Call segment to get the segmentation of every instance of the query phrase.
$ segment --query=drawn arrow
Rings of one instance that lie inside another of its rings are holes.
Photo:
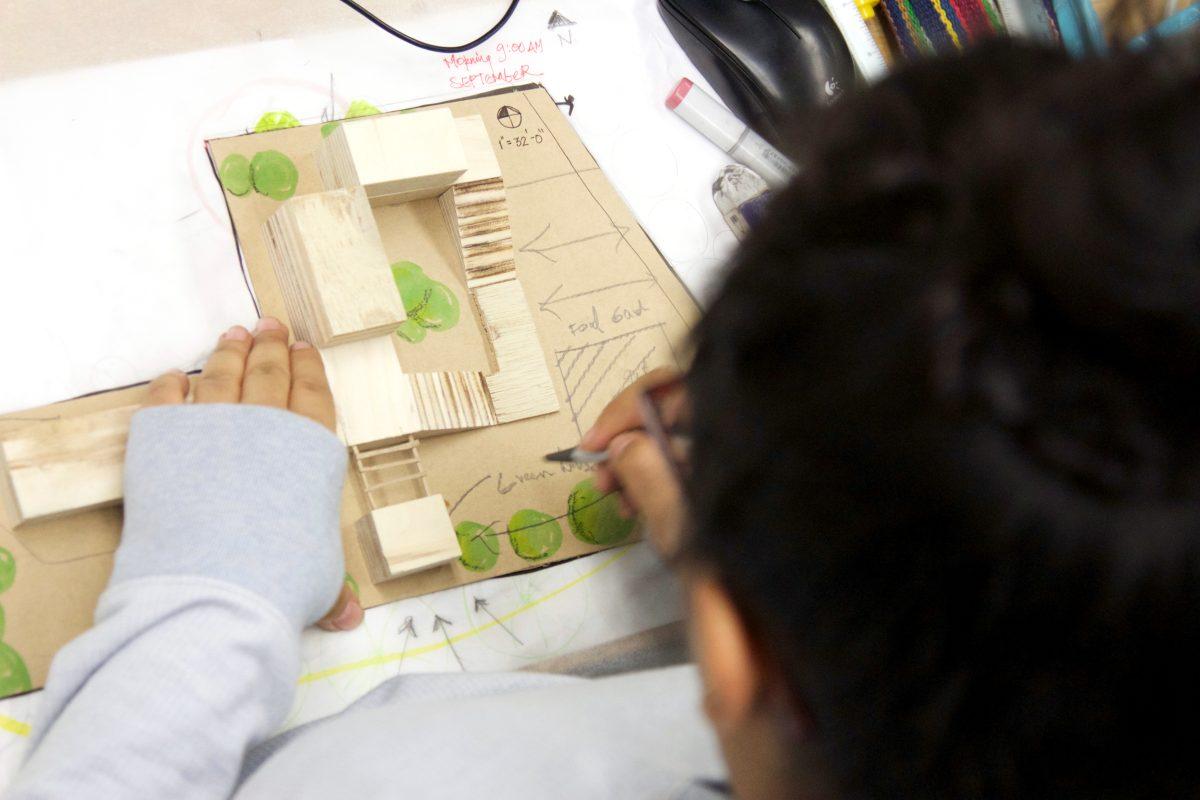
[[[401,652],[397,669],[397,673],[402,666],[408,644],[410,639],[418,636],[415,630],[414,622],[412,616],[408,616],[398,632],[405,634]]]
[[[539,310],[553,315],[561,320],[561,317],[549,306],[566,301],[597,294],[606,291],[627,286],[654,282],[653,277],[621,282],[585,291],[559,297],[558,292],[563,289],[563,284],[559,284],[546,298],[538,303]]]
[[[435,633],[440,630],[443,634],[447,645],[451,651],[459,665],[461,670],[465,672],[465,666],[461,658],[457,652],[449,636],[448,631],[446,626],[454,624],[449,620],[443,618],[439,615],[435,614],[435,618],[433,626],[433,630]]]
[[[623,241],[630,228],[626,226],[613,225],[613,229],[605,232],[582,237],[557,244],[535,247],[535,246],[549,230],[552,223],[548,223],[546,227],[534,238],[519,248],[519,252],[526,252],[538,254],[552,263],[557,263],[556,259],[550,257],[547,253],[567,247],[616,234],[619,236],[618,245]]]
[[[502,629],[512,637],[518,644],[523,646],[523,641],[518,638],[513,631],[507,627],[488,609],[487,600],[475,596],[474,601],[474,608],[477,613],[482,610],[488,616]]]

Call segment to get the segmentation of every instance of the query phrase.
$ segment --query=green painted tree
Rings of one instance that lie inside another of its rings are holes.
[[[32,682],[27,668],[22,658],[17,651],[3,641],[6,619],[3,606],[0,606],[0,698],[32,690]],[[14,583],[16,576],[16,562],[11,552],[4,548],[0,548],[0,593],[7,591]]]
[[[560,524],[555,517],[533,509],[523,509],[514,514],[510,520],[508,528],[510,543],[515,553],[522,558],[531,561],[541,560],[552,556],[560,549],[563,539],[563,532]]]
[[[568,523],[573,534],[579,539],[589,544],[603,546],[615,545],[625,540],[634,530],[636,523],[634,519],[627,519],[620,514],[618,497],[614,494],[603,494],[596,488],[593,480],[589,478],[577,484],[568,497]]]

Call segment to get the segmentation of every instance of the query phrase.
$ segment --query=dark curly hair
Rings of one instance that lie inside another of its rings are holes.
[[[1011,42],[996,42],[957,58],[914,65],[828,111],[796,154],[804,169],[742,249],[696,333],[694,363],[688,377],[696,434],[688,489],[693,525],[685,555],[715,570],[816,728],[814,735],[843,797],[1163,798],[1200,795],[1200,737],[1189,730],[1200,715],[1200,181],[1200,59],[1193,41],[1085,61]]]

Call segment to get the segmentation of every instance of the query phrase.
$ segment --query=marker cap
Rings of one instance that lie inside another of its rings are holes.
[[[666,105],[724,151],[729,152],[733,149],[746,130],[746,126],[717,100],[693,84],[689,79],[683,78],[666,100]]]

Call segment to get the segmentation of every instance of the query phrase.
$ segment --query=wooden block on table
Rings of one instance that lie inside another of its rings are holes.
[[[138,407],[126,406],[78,416],[34,422],[0,433],[0,497],[6,522],[11,528],[31,521],[117,503],[123,498],[123,464],[131,417]]]
[[[461,183],[470,183],[482,180],[488,180],[502,177],[501,169],[486,126],[480,115],[458,117],[454,120],[467,165],[467,169],[456,182]]]
[[[406,316],[372,212],[361,187],[297,196],[285,202],[268,220],[265,227],[268,249],[296,337],[322,347],[390,333]]]
[[[317,152],[318,167],[326,189],[362,187],[372,205],[387,205],[440,195],[467,170],[467,163],[453,116],[447,108],[342,121],[323,141]]]
[[[390,336],[379,336],[320,349],[337,411],[339,433],[348,446],[369,444],[421,432],[422,421],[409,377],[403,371]]]
[[[427,497],[374,510],[360,519],[357,525],[358,538],[366,559],[372,580],[378,583],[450,562],[459,557],[461,552],[443,496],[436,494]]]
[[[472,294],[493,349],[498,367],[497,372],[483,377],[498,423],[505,423],[559,411],[558,399],[532,315],[520,280],[512,279],[476,288]]]

